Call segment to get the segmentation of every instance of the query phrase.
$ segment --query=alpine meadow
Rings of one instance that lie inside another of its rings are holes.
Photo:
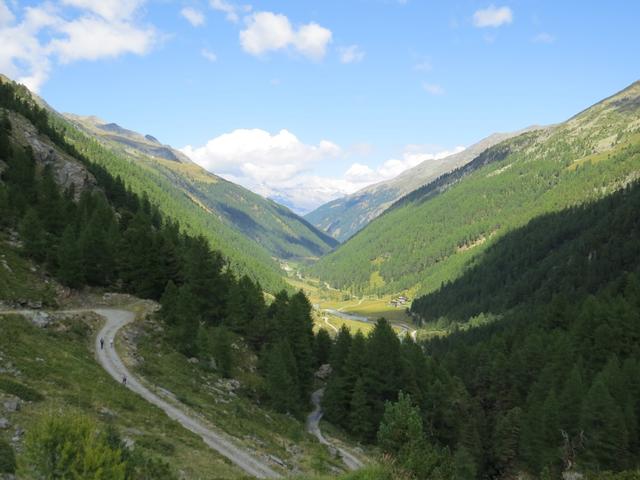
[[[234,0],[0,0],[0,480],[230,480],[274,478],[305,480],[640,480],[640,74],[638,67],[640,5],[621,0],[597,3],[382,0],[241,3]]]

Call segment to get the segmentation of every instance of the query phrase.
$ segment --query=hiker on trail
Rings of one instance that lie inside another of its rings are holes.
[[[127,381],[127,377],[125,376],[124,375],[122,381],[123,385],[127,386],[126,385]]]
[[[110,339],[110,347],[113,348],[113,343],[114,345],[113,339]]]
[[[104,345],[104,338],[100,338],[100,346],[101,350],[103,349]]]

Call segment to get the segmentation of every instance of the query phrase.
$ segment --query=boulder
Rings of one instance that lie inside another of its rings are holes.
[[[15,412],[20,410],[20,400],[16,398],[10,398],[12,399],[5,400],[4,403],[4,409],[8,412]]]
[[[51,316],[45,312],[39,311],[34,313],[31,320],[34,325],[41,328],[45,328],[51,324],[52,320]]]
[[[1,418],[0,419],[0,429],[6,429],[10,427],[11,425],[8,419],[3,417]]]

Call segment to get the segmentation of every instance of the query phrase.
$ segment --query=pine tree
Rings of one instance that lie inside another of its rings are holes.
[[[367,392],[365,388],[365,380],[361,377],[356,381],[350,403],[349,426],[351,431],[355,437],[368,442],[373,441],[376,430],[376,425],[372,417],[372,410],[369,404]]]
[[[27,211],[20,224],[19,229],[25,253],[37,261],[43,261],[47,253],[47,248],[46,233],[36,210],[30,207]]]
[[[85,284],[84,265],[78,247],[75,229],[72,225],[68,225],[63,232],[59,245],[57,258],[58,264],[57,276],[64,284],[72,288],[78,288]]]
[[[266,381],[266,390],[270,405],[276,410],[284,413],[299,414],[301,405],[299,395],[299,387],[297,383],[297,374],[294,356],[288,343],[286,340],[281,340],[273,346],[267,354],[265,379]]]
[[[519,407],[515,407],[499,417],[496,422],[492,444],[493,456],[497,470],[506,477],[514,473],[518,456],[518,448],[522,418],[522,411]]]
[[[229,378],[231,377],[233,362],[232,340],[231,333],[223,326],[221,326],[216,328],[213,334],[213,355],[216,361],[216,364],[222,376]]]
[[[564,430],[571,438],[575,438],[579,433],[580,407],[585,394],[585,390],[583,382],[583,375],[581,362],[577,362],[572,369],[569,374],[560,393],[559,400],[560,428]]]
[[[316,368],[317,368],[324,364],[328,364],[331,353],[333,343],[328,331],[322,327],[315,336],[314,339],[314,364]]]
[[[309,301],[302,291],[298,291],[295,295],[291,296],[288,307],[287,317],[289,342],[296,361],[297,373],[298,377],[297,382],[300,390],[299,397],[303,405],[307,403],[312,390],[314,358],[313,355],[313,321],[311,317],[311,305]]]
[[[396,402],[386,402],[384,413],[377,434],[377,443],[383,452],[396,456],[405,448],[419,444],[424,438],[422,422],[418,408],[413,403],[410,396],[400,392]]]
[[[201,319],[200,313],[197,308],[196,297],[187,285],[179,288],[179,292],[176,297],[175,306],[172,313],[173,318],[168,319],[172,325],[171,334],[178,350],[187,356],[197,356],[197,340],[200,327]]]
[[[344,373],[346,360],[349,354],[352,342],[352,338],[349,330],[343,325],[338,334],[330,358],[330,362],[332,369],[332,373],[328,381],[323,398],[322,403],[325,412],[326,418],[336,424],[349,429],[350,422],[349,417],[350,403],[355,382],[349,384]]]
[[[626,451],[628,438],[627,431],[622,411],[609,392],[605,380],[602,375],[598,375],[588,392],[583,404],[581,415],[581,428],[584,432],[585,438],[585,448],[580,457],[586,465],[593,469],[598,470],[616,469],[627,457]]]

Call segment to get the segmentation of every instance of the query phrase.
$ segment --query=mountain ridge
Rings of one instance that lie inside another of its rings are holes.
[[[309,268],[309,273],[338,288],[345,288],[359,294],[408,292],[412,294],[427,293],[456,278],[476,254],[480,253],[506,232],[523,225],[536,216],[570,207],[617,190],[640,176],[640,160],[633,149],[640,141],[640,82],[636,82],[625,89],[554,126],[528,132],[502,142],[486,150],[471,163],[443,176],[406,196],[344,244]]]
[[[404,196],[446,173],[461,167],[470,162],[486,149],[502,141],[526,132],[545,127],[532,126],[514,132],[494,133],[459,152],[441,158],[426,160],[391,179],[381,181],[366,187],[354,193],[329,202],[319,207],[305,216],[312,224],[343,242],[351,237]]]

